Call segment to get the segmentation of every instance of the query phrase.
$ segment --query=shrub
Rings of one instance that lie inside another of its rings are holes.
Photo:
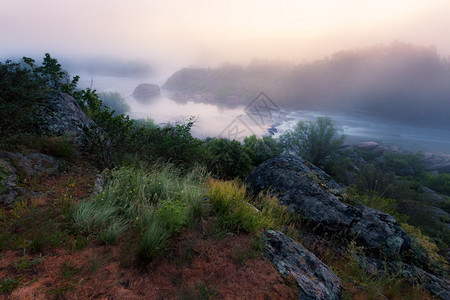
[[[271,158],[279,155],[283,152],[283,148],[276,140],[269,136],[265,136],[261,138],[257,138],[256,135],[252,135],[252,136],[244,138],[244,142],[243,146],[246,152],[251,160],[253,168],[258,166],[267,160]]]
[[[299,121],[293,130],[288,130],[280,136],[280,141],[288,152],[292,152],[300,156],[314,164],[322,165],[326,165],[330,156],[335,153],[341,146],[345,139],[343,135],[339,136],[337,130],[330,117],[317,117],[316,122],[306,121]]]
[[[130,106],[126,103],[124,98],[122,97],[120,93],[114,92],[102,92],[97,95],[99,95],[99,99],[102,100],[102,101],[104,105],[109,107],[113,112],[114,110],[114,115],[120,115],[130,111]]]
[[[244,148],[237,140],[230,140],[223,138],[211,138],[206,140],[206,147],[208,156],[207,161],[208,170],[209,170],[215,175],[220,178],[225,179],[245,178],[252,169],[252,162]]]
[[[446,173],[436,174],[426,173],[424,181],[424,184],[428,187],[432,189],[437,192],[442,193],[448,196],[450,196],[450,174]]]

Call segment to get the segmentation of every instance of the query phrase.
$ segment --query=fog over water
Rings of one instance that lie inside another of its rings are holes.
[[[241,136],[253,134],[260,136],[269,134],[268,130],[263,130],[254,124],[246,115],[244,105],[233,108],[226,108],[210,104],[189,102],[185,103],[178,103],[168,98],[168,91],[162,90],[162,96],[146,104],[135,100],[131,95],[135,87],[142,82],[150,82],[162,85],[170,74],[140,78],[94,75],[87,73],[81,73],[80,87],[92,87],[101,92],[119,92],[130,106],[132,110],[128,113],[131,118],[138,119],[152,119],[158,124],[181,122],[194,115],[197,120],[193,129],[193,135],[199,138],[214,137],[228,137],[225,130],[237,117],[241,117],[249,129]],[[277,131],[274,136],[275,137],[286,130],[292,129],[299,120],[314,121],[317,116],[327,115],[332,118],[340,133],[346,135],[346,142],[352,144],[364,141],[375,141],[387,145],[394,145],[408,151],[434,151],[450,153],[450,129],[441,129],[418,126],[406,125],[400,122],[387,121],[375,117],[371,117],[365,112],[360,113],[353,111],[348,113],[324,112],[297,110],[284,110],[286,117],[275,122]],[[276,95],[271,97],[276,101]],[[271,126],[267,125],[266,129]]]
[[[318,115],[330,115],[350,143],[372,140],[401,147],[406,150],[440,151],[450,153],[450,130],[447,125],[431,129],[423,124],[404,123],[372,117],[366,112],[360,114],[356,109],[317,112],[313,105],[316,100],[338,103],[343,99],[352,105],[351,96],[358,100],[369,91],[374,103],[390,110],[391,95],[406,102],[413,97],[426,111],[441,110],[448,105],[450,112],[449,79],[439,74],[450,74],[450,0],[389,0],[369,1],[361,0],[287,1],[257,0],[240,1],[228,0],[207,1],[157,0],[153,1],[141,0],[130,1],[114,0],[79,1],[49,0],[34,1],[22,0],[0,0],[0,61],[30,56],[40,63],[46,51],[58,59],[71,75],[81,75],[80,88],[91,86],[101,92],[119,92],[131,106],[130,117],[135,118],[152,118],[157,123],[182,121],[194,115],[198,119],[193,131],[197,137],[218,136],[237,118],[245,121],[250,133],[267,134],[266,130],[253,125],[245,116],[245,102],[240,107],[222,108],[215,105],[189,102],[181,104],[168,99],[168,91],[163,91],[160,99],[147,105],[138,102],[130,95],[139,83],[154,83],[161,86],[175,72],[186,67],[215,68],[227,63],[245,66],[253,59],[288,62],[293,66],[301,66],[278,93],[276,82],[272,93],[263,87],[257,91],[267,91],[273,100],[294,101],[299,97],[305,102],[310,101],[310,111],[303,111],[300,104],[296,110],[286,110],[287,119],[275,120],[275,128],[279,133],[293,126],[299,120],[312,120]],[[414,55],[402,59],[402,52],[385,66],[378,62],[378,52],[359,69],[355,66],[352,54],[333,61],[333,54],[342,51],[389,44],[395,41],[418,46]],[[323,88],[322,81],[324,73],[331,74],[329,96]],[[411,68],[411,77],[397,72],[398,62]],[[428,105],[428,99],[438,99],[432,105]],[[421,53],[421,47],[432,50]],[[352,90],[345,87],[353,83]],[[398,110],[392,109],[394,117]],[[431,80],[427,74],[434,74]],[[421,90],[422,81],[425,89]]]

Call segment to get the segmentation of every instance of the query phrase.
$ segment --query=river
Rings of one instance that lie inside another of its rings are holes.
[[[99,92],[119,92],[131,107],[130,117],[136,119],[151,118],[158,124],[181,122],[194,115],[197,120],[192,130],[194,136],[199,138],[214,137],[227,137],[240,139],[244,136],[254,134],[260,135],[268,134],[267,129],[273,125],[272,132],[277,136],[285,130],[293,128],[298,120],[314,120],[317,116],[326,115],[331,117],[338,128],[339,132],[346,135],[346,142],[352,144],[364,141],[376,141],[382,144],[399,146],[402,150],[415,151],[434,151],[446,153],[450,153],[450,128],[428,128],[378,119],[364,112],[351,112],[345,113],[305,111],[295,111],[283,110],[283,117],[271,119],[273,124],[266,123],[262,126],[245,110],[246,106],[231,108],[224,108],[209,104],[189,102],[184,104],[175,102],[167,97],[167,92],[163,90],[161,97],[148,104],[144,104],[135,100],[131,95],[137,85],[144,82],[162,85],[169,74],[146,78],[130,78],[81,74],[80,87],[93,87]]]

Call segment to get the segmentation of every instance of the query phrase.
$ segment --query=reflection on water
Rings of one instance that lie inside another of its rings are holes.
[[[103,76],[96,76],[92,81],[89,75],[81,76],[80,87],[87,87],[92,86],[100,92],[120,92],[131,107],[130,117],[137,119],[151,118],[158,124],[172,122],[177,122],[185,120],[192,116],[196,117],[197,121],[193,129],[194,136],[201,138],[220,136],[225,137],[223,131],[237,118],[243,120],[248,129],[245,134],[249,135],[253,133],[258,135],[269,134],[250,122],[246,122],[245,106],[230,109],[220,108],[215,105],[189,102],[185,104],[177,103],[169,99],[163,90],[161,97],[152,101],[148,104],[144,104],[135,100],[131,95],[135,87],[141,83],[155,83],[162,86],[166,77],[159,77],[140,79]],[[288,129],[292,129],[298,120],[315,120],[316,116],[325,115],[330,116],[340,131],[347,136],[346,141],[352,144],[357,142],[373,140],[388,145],[395,145],[405,150],[414,151],[420,150],[427,151],[435,151],[450,153],[450,130],[424,128],[381,120],[371,117],[366,114],[352,112],[347,114],[341,113],[329,113],[309,111],[292,111],[282,120],[275,120],[277,132],[276,136]]]

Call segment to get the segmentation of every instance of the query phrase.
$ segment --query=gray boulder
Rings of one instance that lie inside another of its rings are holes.
[[[313,166],[297,156],[283,155],[264,162],[247,177],[245,181],[250,193],[256,195],[263,191],[268,191],[273,195],[277,196],[281,204],[288,206],[290,210],[299,214],[313,226],[323,229],[325,233],[332,233],[341,234],[356,241],[358,245],[364,246],[367,254],[394,260],[401,254],[408,254],[411,249],[411,240],[392,216],[371,208],[362,206],[352,206],[341,202],[339,193],[333,187],[335,183],[324,182],[314,171]]]
[[[397,261],[395,262],[387,262],[372,258],[356,256],[359,264],[370,274],[374,276],[399,275],[408,281],[411,285],[415,286],[419,285],[434,295],[446,300],[450,299],[450,281],[447,279],[438,277],[412,265]]]
[[[9,205],[13,203],[18,194],[16,190],[17,182],[16,169],[12,165],[12,164],[5,160],[0,158],[0,206]]]
[[[354,148],[367,152],[371,153],[373,156],[378,157],[382,156],[385,150],[385,148],[378,143],[373,141],[368,141],[370,142],[361,142],[355,145],[354,144]]]
[[[55,158],[51,156],[39,153],[31,153],[27,155],[0,150],[0,206],[12,204],[18,196],[32,194],[36,194],[36,192],[18,186],[17,174],[19,173],[28,176],[33,176],[43,174],[57,174],[61,169],[66,167],[66,162],[60,159]]]
[[[450,173],[450,154],[446,154],[438,152],[426,152],[420,162],[424,163],[427,171],[433,172],[444,173]]]
[[[30,176],[44,174],[55,174],[59,172],[57,171],[65,166],[66,162],[62,160],[45,154],[39,153],[31,153],[27,155],[24,155],[20,153],[14,153],[0,150],[0,159],[5,159],[11,162],[19,168],[25,175]]]
[[[132,95],[136,100],[145,101],[147,101],[159,96],[161,94],[159,85],[154,84],[142,83],[137,86],[134,91]]]
[[[280,232],[270,230],[264,233],[264,250],[267,256],[281,274],[287,276],[293,276],[297,282],[299,299],[322,299],[327,300],[338,299],[342,299],[342,285],[337,276],[333,273],[331,269],[327,266],[314,255],[302,246]]]
[[[86,134],[84,128],[99,130],[97,125],[89,118],[86,115],[73,97],[65,93],[57,92],[50,92],[46,94],[47,100],[45,104],[37,108],[36,117],[39,121],[40,126],[39,130],[42,134],[56,136],[68,136],[73,138],[76,143],[80,145],[86,143]]]

